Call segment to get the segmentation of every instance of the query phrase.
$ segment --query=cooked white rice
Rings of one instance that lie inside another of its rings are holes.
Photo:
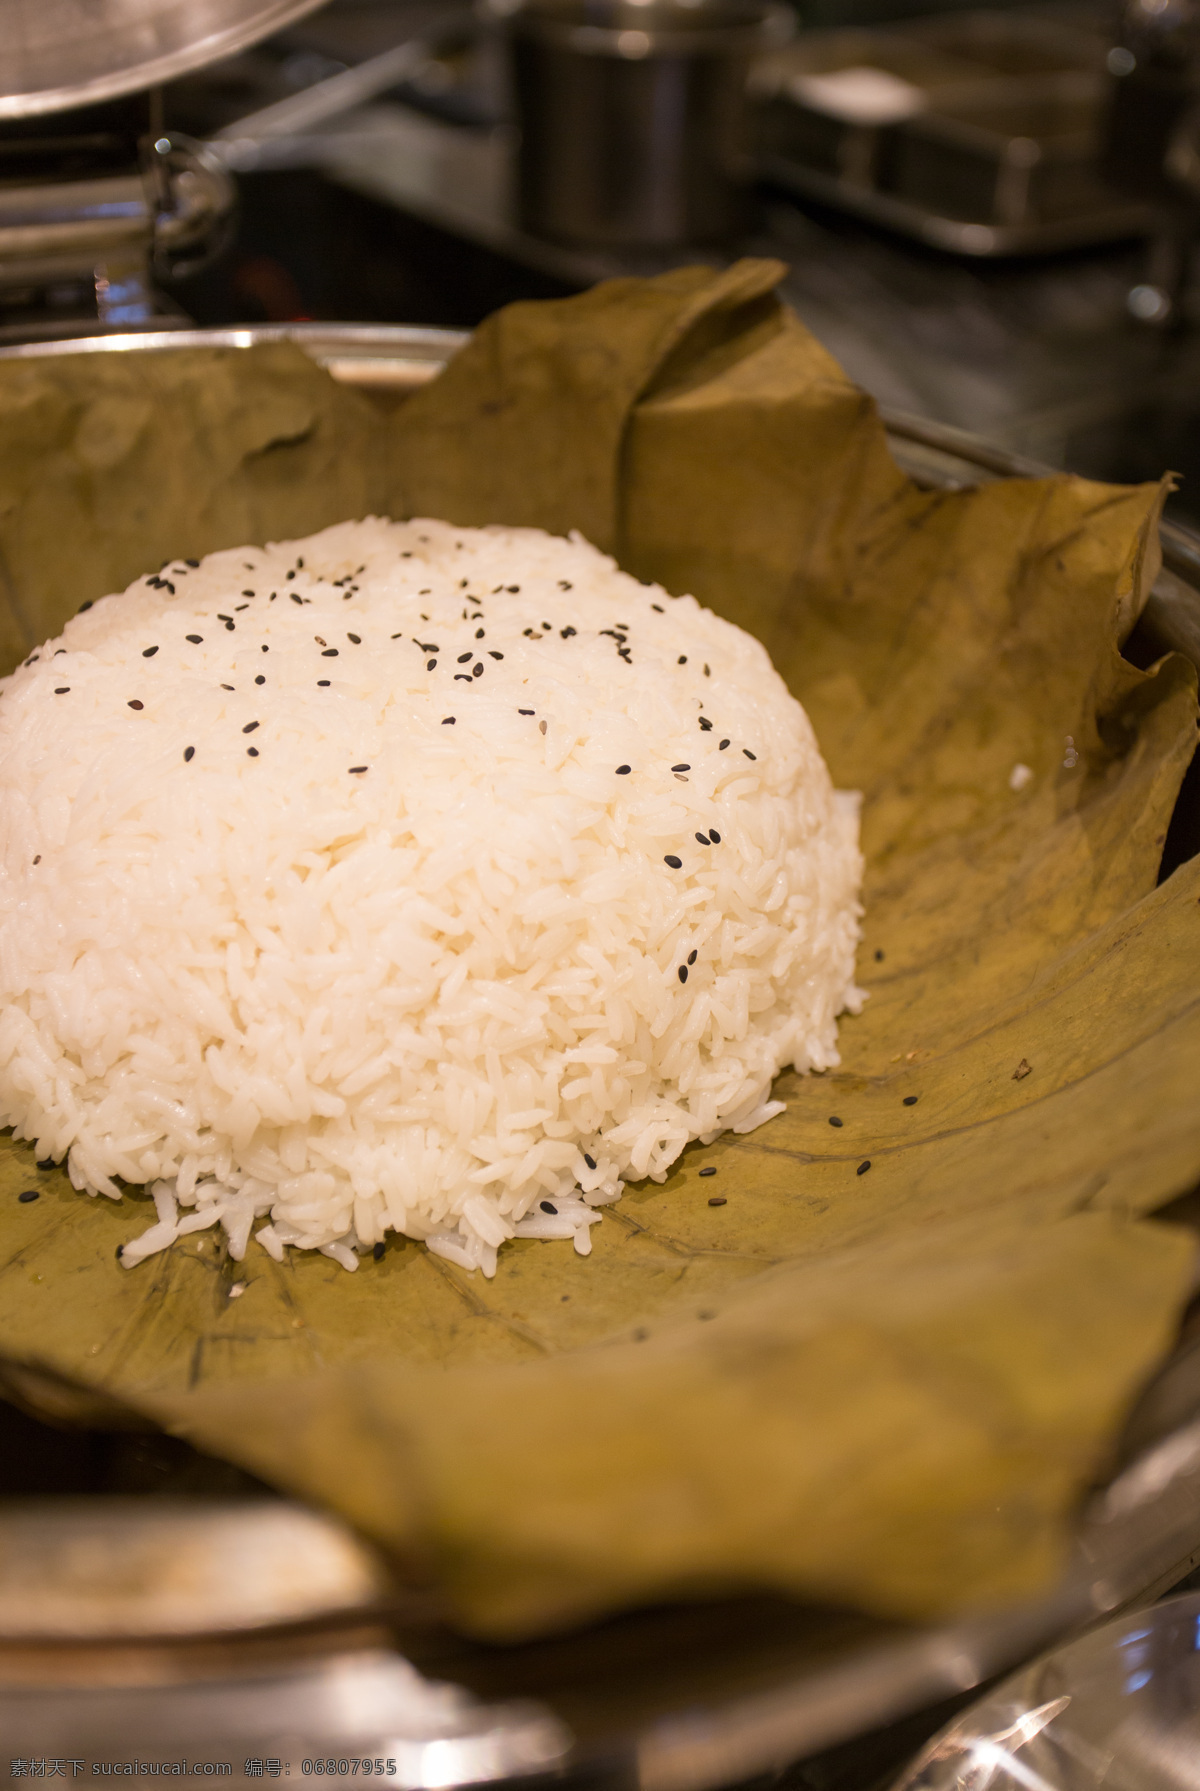
[[[567,1238],[586,1254],[590,1227],[628,1179],[661,1179],[689,1141],[753,1127],[779,1110],[769,1086],[782,1065],[819,1070],[836,1063],[836,1015],[861,1001],[853,982],[860,875],[856,798],[834,792],[808,721],[753,638],[686,598],[641,585],[578,537],[366,519],[290,543],[175,563],[83,612],[0,687],[0,1121],[67,1166],[77,1189],[120,1197],[119,1182],[151,1184],[159,1222],[122,1252],[127,1266],[218,1219],[238,1259],[252,1236],[277,1259],[287,1245],[323,1251],[348,1267],[391,1229],[486,1275],[510,1237]]]

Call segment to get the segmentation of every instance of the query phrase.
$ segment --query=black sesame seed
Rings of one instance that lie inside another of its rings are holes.
[[[588,1168],[593,1171],[596,1169],[596,1163],[592,1156],[587,1153],[583,1153],[585,1163]]]
[[[327,688],[330,687],[330,680],[317,680],[317,687],[323,687]]]
[[[885,954],[882,949],[876,949],[874,953],[875,962],[880,962],[884,960]]]
[[[254,681],[256,685],[261,686],[265,684],[265,676],[261,674],[256,676]]]
[[[430,672],[436,668],[438,663],[436,659],[432,658],[426,662],[426,670]]]
[[[553,625],[549,622],[543,620],[542,627],[543,631],[551,631]]]
[[[686,983],[688,979],[688,968],[684,965],[678,966],[678,978],[681,983]]]
[[[548,727],[548,722],[543,719],[539,721],[539,732],[544,736],[546,735]]]
[[[25,1190],[18,1195],[18,1201],[23,1204],[27,1204],[38,1200],[40,1196],[38,1190]]]
[[[675,869],[682,868],[682,860],[678,857],[674,855],[666,855],[663,860],[669,867]]]
[[[504,656],[502,652],[495,650],[489,650],[489,656],[493,658],[493,660],[498,661],[503,660]]]
[[[457,656],[456,663],[463,664],[469,662],[473,656],[472,651],[467,652]]]
[[[560,579],[558,581],[558,587],[563,590],[569,590],[573,587],[570,581]]]
[[[244,726],[242,730],[244,734],[249,734],[256,730],[260,725],[258,721],[253,721]]]
[[[531,709],[518,709],[518,714],[525,716],[533,716],[536,712]]]
[[[568,626],[560,630],[561,638],[566,639],[576,637],[577,631],[573,626]]]
[[[731,743],[729,739],[723,739],[719,744],[719,750],[724,750],[728,748]]]
[[[685,763],[680,763],[675,765],[671,768],[674,773],[681,773],[689,771],[691,768],[689,764]]]
[[[77,613],[82,614],[94,606],[94,600],[88,600],[83,603]]]
[[[485,668],[481,662],[477,662],[472,668],[472,675],[477,678],[483,674]]]
[[[234,621],[230,620],[225,623],[227,631],[234,631],[235,629]]]
[[[665,613],[662,606],[652,602],[651,608],[658,613]]]
[[[690,954],[687,960],[688,965],[694,965],[697,960],[698,954],[698,950],[693,950]]]
[[[288,570],[285,576],[289,580],[294,579],[295,575],[295,570]]]
[[[328,648],[323,651],[322,657],[338,656],[338,649]]]
[[[372,1252],[373,1261],[381,1261],[385,1253],[385,1246],[383,1242],[377,1242],[373,1245]]]
[[[706,663],[703,666],[703,672],[705,676],[711,676],[710,666]]]
[[[712,731],[713,724],[708,718],[701,716],[699,719],[699,726],[702,732]]]
[[[625,775],[630,774],[632,768],[628,765],[622,765],[616,768],[615,775]]]
[[[511,585],[506,588],[510,594],[518,594],[520,591],[520,585]]]
[[[37,1167],[40,1172],[46,1172],[56,1167],[54,1158],[48,1158],[46,1159],[37,1161]]]
[[[191,761],[194,756],[195,752],[194,746],[188,746],[184,751],[183,757],[185,763]]]
[[[354,644],[361,644],[361,638],[355,634],[351,633],[347,633],[347,639]]]
[[[156,645],[143,650],[142,656],[148,659],[156,655],[158,648]]]
[[[253,598],[256,594],[254,590],[246,589],[241,592],[243,597],[249,598]]]
[[[859,1164],[855,1174],[860,1176],[866,1173],[871,1168],[871,1163],[869,1159]]]
[[[232,692],[234,691],[235,687],[227,684],[221,684],[220,688],[227,691]]]
[[[721,835],[714,829],[710,829],[709,837],[710,843],[715,844],[721,843]]]
[[[475,639],[481,639],[485,637],[485,632],[483,628],[481,628],[475,632]]]
[[[701,832],[697,832],[694,837],[700,845],[707,845],[711,843],[707,835]]]
[[[715,1166],[705,1166],[699,1170],[700,1177],[710,1177],[715,1175],[717,1171]]]
[[[756,761],[756,755],[748,749],[743,749],[744,756],[753,761]]]
[[[70,687],[56,687],[54,694],[66,694],[70,692]]]
[[[461,673],[454,675],[454,681],[462,681],[470,683],[472,681],[469,674]]]
[[[248,750],[248,756],[257,757],[259,753],[256,747],[251,746]]]
[[[713,1196],[708,1199],[708,1205],[711,1207],[720,1207],[727,1203],[726,1197],[720,1196]]]
[[[299,605],[303,605],[303,598],[298,594],[294,592],[289,593],[291,599]],[[288,576],[289,578],[293,575],[289,572]]]
[[[193,644],[202,644],[203,637],[194,634],[190,634],[185,637],[187,641]]]
[[[903,1097],[903,1105],[910,1106],[917,1104],[919,1097],[916,1095],[911,1095]]]
[[[196,559],[187,559],[184,563],[189,567],[194,569],[199,567],[200,561]]]
[[[269,651],[269,646],[264,643],[261,647],[261,651],[265,653]]]
[[[558,1211],[557,1207],[551,1202],[547,1200],[543,1200],[539,1202],[540,1210],[548,1214],[557,1215]]]
[[[443,718],[441,725],[455,725],[457,719],[453,716]]]
[[[144,704],[140,700],[134,699],[128,701],[127,706],[136,711],[140,711],[144,709]]]
[[[32,863],[36,867],[41,861],[41,855],[39,854],[33,858]]]
[[[676,663],[684,666],[687,662],[687,655],[680,655]]]
[[[832,1126],[839,1129],[843,1127],[844,1121],[839,1117],[830,1115],[828,1123]]]
[[[349,768],[349,774],[356,775],[363,774],[368,771],[368,766],[362,765]]]

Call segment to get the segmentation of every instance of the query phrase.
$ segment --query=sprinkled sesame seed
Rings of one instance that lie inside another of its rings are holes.
[[[706,662],[703,666],[703,672],[705,676],[711,676],[710,667]]]
[[[248,750],[248,756],[257,757],[259,753],[256,747],[251,746]]]
[[[566,639],[576,637],[577,631],[573,626],[568,626],[560,630],[561,638]]]
[[[699,726],[701,730],[707,732],[712,730],[712,722],[707,718],[702,715],[699,719]]]
[[[860,1176],[866,1173],[871,1168],[871,1161],[868,1159],[859,1164],[855,1174]]]
[[[548,726],[547,721],[543,719],[539,721],[539,730],[542,735],[546,735]]]
[[[558,587],[563,590],[569,590],[573,588],[570,581],[560,579],[558,581]]]
[[[531,709],[518,709],[518,714],[525,716],[533,716],[536,712]]]
[[[70,687],[56,687],[54,694],[66,694],[70,692]]]
[[[195,754],[195,746],[188,746],[184,751],[183,757],[185,763],[192,760]]]
[[[200,561],[196,559],[187,559],[184,563],[189,567],[194,569],[199,567]]]
[[[876,949],[874,953],[875,962],[880,962],[884,960],[885,954],[882,949]]]
[[[684,965],[680,965],[677,972],[680,983],[685,984],[688,979],[688,968]]]
[[[298,594],[294,592],[289,593],[291,600],[295,602],[299,605],[303,605],[303,598]],[[288,577],[294,576],[289,572]]]
[[[463,664],[469,662],[472,657],[472,651],[467,652],[457,656],[456,663]]]
[[[844,1123],[840,1117],[834,1116],[830,1116],[828,1122],[832,1126],[841,1129]]]
[[[693,950],[689,955],[687,962],[689,966],[693,965],[697,962],[698,950]]]
[[[243,597],[252,598],[256,595],[255,591],[250,589],[246,589],[241,592]]]
[[[697,832],[694,837],[700,845],[707,845],[711,843],[707,835],[701,832]]]
[[[709,1198],[707,1204],[711,1207],[719,1207],[727,1204],[726,1197],[720,1196],[714,1196]]]
[[[18,1202],[24,1204],[32,1203],[38,1200],[40,1196],[38,1190],[25,1190],[18,1195]]]
[[[455,725],[457,719],[453,716],[443,718],[441,725]]]
[[[489,656],[493,658],[496,661],[502,661],[504,657],[503,653],[496,650],[489,650]]]
[[[744,756],[753,761],[756,761],[756,755],[748,749],[743,749]]]
[[[472,675],[477,678],[483,674],[485,668],[481,662],[477,662],[472,668]]]
[[[185,637],[187,641],[193,644],[202,644],[203,637],[195,634],[190,634]]]
[[[551,1215],[557,1215],[558,1209],[553,1203],[547,1200],[541,1200],[539,1203],[540,1210]]]
[[[334,656],[338,656],[338,649],[328,648],[323,651],[322,656],[327,657]]]
[[[159,649],[156,645],[143,650],[142,656],[148,659],[156,655]]]
[[[41,862],[41,855],[39,854],[34,857],[32,862],[35,867]]]
[[[596,1167],[596,1163],[593,1157],[589,1153],[583,1153],[585,1163],[589,1170],[595,1171]]]
[[[687,662],[687,655],[680,655],[677,661],[677,665],[685,665]]]
[[[354,644],[361,644],[361,637],[353,633],[347,633],[347,639]]]
[[[652,602],[651,609],[660,614],[665,613],[662,606]]]
[[[356,775],[364,774],[369,770],[368,766],[363,765],[348,768],[349,774]]]
[[[372,1254],[373,1260],[377,1262],[382,1260],[385,1254],[385,1244],[381,1241],[374,1243],[372,1250]]]
[[[916,1095],[910,1095],[903,1097],[903,1105],[910,1106],[917,1104],[919,1097]]]
[[[220,688],[229,692],[233,692],[235,688],[231,685],[221,683]]]
[[[434,658],[427,661],[426,670],[431,672],[432,670],[436,669],[438,661]]]
[[[261,645],[261,651],[265,653],[269,651],[269,646],[265,643]]]
[[[719,750],[725,750],[729,747],[731,743],[729,739],[723,739],[719,744]]]
[[[241,731],[245,734],[250,734],[259,727],[260,723],[256,720],[245,725]]]
[[[133,699],[128,701],[128,705],[132,710],[139,711],[143,710],[144,704],[139,700]]]
[[[317,687],[322,688],[322,687],[326,688],[330,687],[331,681],[326,679],[317,681]]]
[[[682,861],[678,856],[672,855],[666,855],[663,860],[669,867],[675,869],[682,868]]]
[[[481,639],[485,637],[485,630],[481,628],[475,632],[475,639]]]
[[[618,775],[627,775],[631,773],[631,766],[627,765],[617,766],[615,774]]]
[[[711,1165],[704,1167],[699,1170],[699,1175],[703,1177],[709,1177],[714,1176],[717,1172],[716,1167]]]
[[[254,683],[260,686],[265,684],[265,675],[260,674],[255,677]]]
[[[506,588],[510,594],[519,594],[520,590],[520,585],[511,585]]]
[[[47,1172],[51,1170],[56,1166],[54,1158],[51,1157],[43,1160],[38,1160],[36,1165],[39,1172]]]
[[[691,769],[690,765],[686,763],[680,763],[672,766],[672,771],[677,774],[686,772]]]
[[[709,837],[710,843],[715,844],[721,843],[721,835],[714,829],[710,829]]]
[[[454,674],[454,681],[463,681],[468,683],[472,682],[470,675],[465,673]]]

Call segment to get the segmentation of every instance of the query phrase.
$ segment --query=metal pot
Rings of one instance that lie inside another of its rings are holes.
[[[515,0],[492,0],[492,11],[506,17],[520,143],[518,158],[518,211],[523,228],[544,236],[608,246],[647,247],[721,239],[737,230],[752,170],[745,139],[745,91],[750,55],[789,36],[793,22],[789,9],[763,0]]]

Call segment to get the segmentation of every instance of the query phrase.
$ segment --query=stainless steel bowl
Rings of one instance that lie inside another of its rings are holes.
[[[570,1635],[512,1647],[481,1647],[449,1632],[410,1601],[374,1595],[364,1616],[389,1622],[394,1643],[429,1686],[449,1682],[475,1701],[422,1705],[408,1768],[389,1782],[425,1785],[505,1780],[551,1769],[647,1791],[707,1791],[746,1780],[979,1685],[1050,1643],[1171,1588],[1200,1560],[1200,1353],[1180,1350],[1146,1394],[1127,1426],[1126,1466],[1081,1513],[1065,1576],[1048,1594],[1019,1606],[970,1614],[952,1623],[918,1629],[761,1597],[632,1612]],[[43,1732],[81,1738],[94,1718],[109,1738],[123,1709],[131,1746],[152,1717],[155,1747],[177,1735],[204,1736],[209,1759],[247,1749],[248,1723],[280,1750],[306,1701],[345,1745],[395,1720],[396,1668],[380,1674],[377,1656],[338,1651],[332,1635],[318,1667],[307,1655],[284,1670],[237,1667],[249,1655],[227,1655],[221,1674],[199,1674],[177,1655],[176,1686],[130,1687],[124,1705],[90,1687],[42,1687],[36,1709]],[[0,348],[0,361],[65,355],[171,353],[199,345],[242,349],[264,341],[293,340],[339,379],[396,402],[434,376],[466,339],[456,332],[371,325],[306,324],[102,335]],[[921,484],[945,489],[1050,471],[949,427],[906,416],[884,414],[895,459]],[[1200,663],[1200,537],[1175,524],[1163,524],[1164,568],[1141,621],[1151,652],[1178,648]],[[19,1712],[30,1712],[30,1679],[5,1692],[0,1669],[0,1725],[8,1736]],[[4,1370],[0,1381],[34,1404],[43,1403],[29,1376]],[[346,1727],[346,1698],[359,1699],[360,1728]],[[303,1774],[304,1742],[294,1742],[291,1776]],[[58,1417],[71,1414],[59,1387]],[[243,1625],[240,1645],[255,1641]]]

